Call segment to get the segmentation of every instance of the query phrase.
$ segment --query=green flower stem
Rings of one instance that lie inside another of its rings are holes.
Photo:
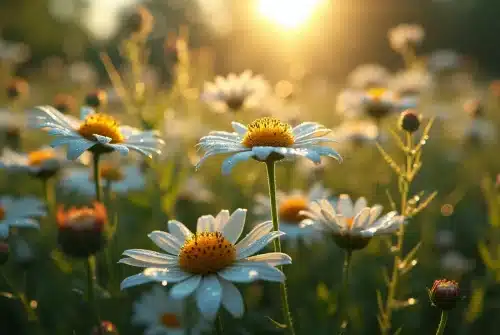
[[[48,220],[48,224],[46,224],[41,227],[43,232],[43,236],[48,236],[52,239],[55,232],[53,221],[56,215],[56,205],[57,207],[55,188],[55,178],[42,178],[42,184],[44,195],[45,204],[46,204],[48,212],[47,218]]]
[[[273,226],[274,231],[279,231],[279,223],[277,207],[276,192],[276,181],[275,166],[275,162],[269,159],[266,163],[268,178],[269,191],[271,210]],[[287,323],[290,334],[295,335],[295,332],[292,318],[289,306],[286,282],[280,284],[282,308],[283,312],[283,316]],[[281,252],[281,245],[280,238],[276,238],[273,244],[275,252]],[[279,270],[284,271],[280,265]]]
[[[388,293],[385,307],[383,315],[381,315],[381,334],[385,335],[389,334],[391,327],[391,321],[394,302],[399,281],[399,271],[398,269],[403,256],[402,257],[405,229],[405,225],[401,225],[397,234],[397,241],[395,249],[395,254],[393,267],[390,281],[388,287]],[[401,215],[405,215],[407,208],[408,193],[410,186],[410,181],[408,177],[412,171],[413,159],[412,153],[413,147],[413,141],[411,133],[406,132],[406,147],[407,151],[406,156],[406,163],[404,172],[402,172],[403,175],[399,176],[400,180],[399,189],[401,197]]]
[[[217,335],[223,335],[223,328],[222,317],[220,314],[217,318],[216,327],[216,331]]]
[[[448,312],[446,311],[442,311],[441,316],[440,323],[439,323],[437,331],[436,330],[436,335],[443,335],[446,325],[448,317]]]
[[[102,193],[100,179],[100,170],[99,166],[100,162],[100,154],[94,152],[92,158],[93,156],[93,173],[95,190],[96,196],[96,200],[97,202],[101,202],[102,197]]]
[[[100,320],[99,311],[95,295],[96,270],[96,260],[95,256],[89,256],[86,261],[87,281],[87,300],[90,306],[91,310],[92,316],[91,315],[92,324],[98,326],[100,325]]]
[[[338,306],[339,310],[340,322],[340,334],[344,333],[348,325],[348,304],[349,292],[348,294],[349,286],[349,275],[352,256],[352,250],[346,250],[346,253],[344,261],[343,273],[342,286],[342,290],[339,295],[339,301]]]

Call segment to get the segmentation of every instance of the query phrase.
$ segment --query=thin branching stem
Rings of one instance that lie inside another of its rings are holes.
[[[95,295],[95,285],[97,280],[96,271],[96,258],[93,254],[87,258],[86,264],[87,276],[87,296],[88,302],[91,308],[93,316],[92,322],[94,322],[98,330],[98,335],[100,332],[100,317],[99,310],[97,302]],[[93,156],[93,172],[95,192],[96,201],[101,203],[102,199],[102,194],[100,172],[100,154],[95,152],[94,151]]]
[[[268,178],[269,193],[273,226],[274,231],[279,231],[279,221],[277,208],[276,189],[275,161],[267,161],[266,163]],[[295,335],[295,331],[291,314],[288,301],[288,296],[286,282],[280,284],[282,308],[283,312],[283,316],[286,321],[288,329],[291,335]],[[281,245],[280,238],[276,238],[274,241],[274,252],[281,252]],[[278,267],[283,271],[282,266]]]
[[[343,270],[342,289],[339,295],[339,301],[338,305],[339,307],[340,325],[340,329],[339,333],[344,334],[347,328],[349,320],[348,319],[349,315],[348,315],[349,283],[349,277],[352,255],[352,250],[346,250],[346,254],[345,256]]]

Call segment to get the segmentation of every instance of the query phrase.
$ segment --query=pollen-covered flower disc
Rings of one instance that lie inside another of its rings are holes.
[[[125,279],[121,285],[122,289],[150,282],[173,283],[174,285],[170,292],[171,298],[182,299],[194,294],[200,312],[207,320],[214,320],[221,305],[236,317],[241,317],[244,312],[243,298],[238,290],[231,282],[248,283],[258,280],[265,280],[275,282],[284,282],[285,276],[276,266],[291,263],[291,257],[282,253],[270,253],[254,255],[275,239],[284,234],[278,231],[272,231],[272,221],[267,221],[259,224],[246,236],[238,242],[243,229],[247,210],[239,209],[231,214],[224,209],[215,218],[209,214],[198,219],[196,233],[192,233],[188,228],[178,221],[169,221],[169,232],[155,231],[148,235],[152,241],[166,253],[137,249],[126,250],[123,255],[128,257],[120,260],[121,263],[146,268],[143,272]]]
[[[310,225],[317,228],[322,231],[332,234],[338,246],[344,249],[351,250],[356,250],[361,249],[367,246],[373,236],[383,234],[389,234],[395,232],[401,225],[405,223],[405,218],[392,211],[379,218],[383,208],[379,204],[368,208],[366,199],[360,198],[354,203],[348,195],[342,194],[334,204],[326,199],[323,199],[315,202],[302,214],[309,218],[309,222],[303,222],[304,225]]]
[[[331,130],[318,123],[310,122],[301,123],[295,127],[271,117],[263,117],[254,121],[247,126],[236,122],[231,123],[235,132],[214,131],[200,139],[198,146],[206,152],[197,165],[197,169],[205,159],[217,154],[233,154],[222,164],[222,172],[227,175],[236,163],[251,158],[264,162],[285,159],[292,159],[298,157],[306,157],[318,165],[321,161],[321,155],[341,160],[340,155],[332,148],[323,144],[335,141],[328,136]]]
[[[117,151],[124,155],[133,150],[150,157],[161,152],[160,148],[165,143],[152,131],[143,131],[130,127],[120,125],[115,118],[107,114],[101,113],[96,113],[93,109],[86,107],[82,108],[81,112],[80,121],[68,115],[63,114],[50,106],[44,106],[35,108],[31,117],[30,122],[33,127],[45,130],[57,138],[50,144],[54,147],[64,145],[68,145],[67,157],[72,160],[78,158],[81,154],[87,150],[95,153],[108,153],[113,151]]]

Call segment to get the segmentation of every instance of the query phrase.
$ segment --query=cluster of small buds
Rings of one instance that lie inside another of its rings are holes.
[[[433,305],[444,311],[450,310],[454,308],[460,298],[460,292],[459,285],[456,281],[444,279],[436,280],[435,281],[429,293],[430,298]]]

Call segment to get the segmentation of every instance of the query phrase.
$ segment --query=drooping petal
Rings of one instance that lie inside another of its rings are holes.
[[[172,282],[176,283],[190,278],[193,274],[185,272],[177,267],[171,267],[167,268],[148,268],[143,271],[144,275],[153,279],[158,282]]]
[[[221,278],[219,281],[222,287],[222,304],[228,311],[232,315],[237,318],[241,318],[244,313],[244,303],[243,298],[240,292],[232,283]]]
[[[243,151],[241,152],[235,153],[235,154],[225,159],[223,163],[222,164],[221,170],[223,175],[228,175],[236,164],[242,161],[248,160],[250,158],[254,155],[253,151]]]
[[[168,228],[170,233],[176,237],[181,243],[184,243],[186,239],[193,235],[191,231],[182,223],[176,220],[170,220],[168,223]]]
[[[265,221],[255,226],[241,241],[237,243],[235,247],[236,247],[237,251],[243,249],[247,248],[248,246],[261,238],[267,234],[273,229],[273,225],[272,221]]]
[[[146,262],[150,262],[161,265],[168,265],[177,264],[178,260],[177,257],[168,255],[153,251],[142,249],[130,249],[123,252],[123,256],[128,256],[138,260]]]
[[[204,277],[201,283],[196,292],[196,299],[197,305],[201,313],[206,319],[210,320],[214,320],[220,307],[222,300],[222,287],[216,275],[211,275]]]
[[[199,275],[195,275],[185,280],[174,285],[172,289],[170,291],[170,295],[175,299],[183,299],[190,295],[191,294],[198,288],[202,278],[203,277]]]
[[[256,253],[262,249],[275,239],[280,237],[280,236],[284,235],[284,233],[279,231],[274,231],[265,235],[259,239],[250,244],[248,247],[244,248],[237,249],[237,259],[243,259],[252,255]]]
[[[141,285],[147,283],[153,282],[156,281],[152,278],[144,275],[144,273],[140,273],[126,278],[122,281],[120,285],[120,289],[123,290],[130,287]]]

